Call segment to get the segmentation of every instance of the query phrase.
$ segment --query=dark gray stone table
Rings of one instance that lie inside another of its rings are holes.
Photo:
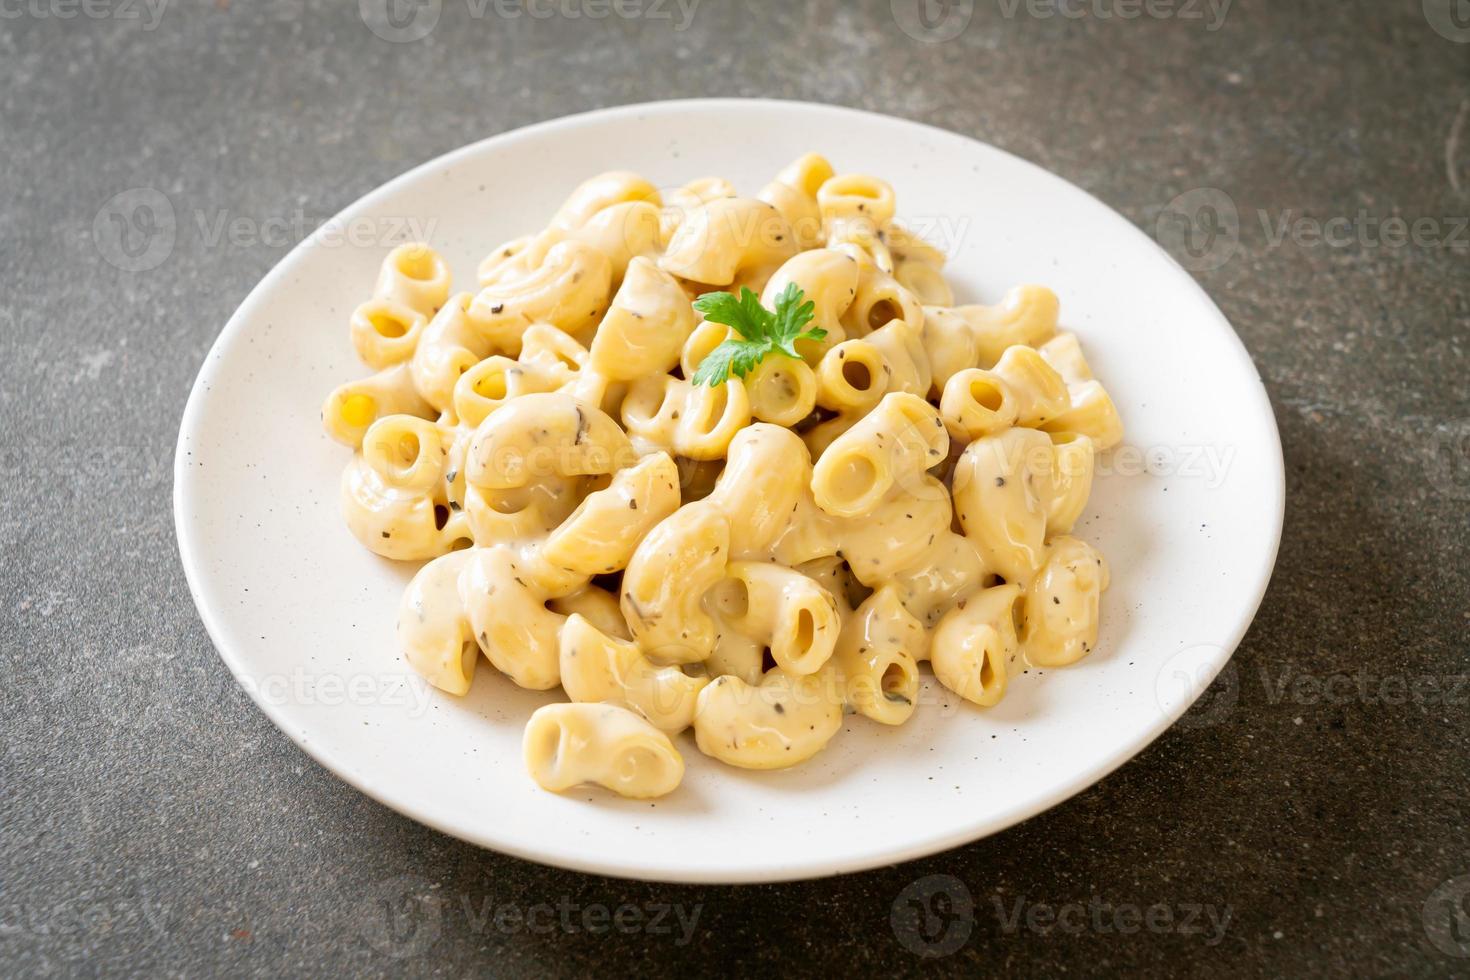
[[[1470,972],[1470,643],[1470,305],[1470,20],[1448,0],[1176,0],[1029,0],[697,3],[688,18],[672,0],[621,0],[608,18],[598,0],[540,0],[519,18],[520,3],[443,0],[438,23],[375,17],[385,1],[0,0],[0,447],[4,447],[3,612],[0,628],[0,974],[681,975],[706,968],[990,972],[1033,976],[1135,970],[1212,975],[1442,974]],[[1186,260],[1241,333],[1268,387],[1285,443],[1289,500],[1279,567],[1258,618],[1218,687],[1186,720],[1101,785],[1009,832],[927,860],[839,879],[768,887],[672,887],[599,879],[502,858],[429,831],[361,796],[295,749],[229,679],[193,609],[176,554],[170,507],[172,449],[185,396],[211,342],[239,301],[298,237],[370,188],[423,160],[489,134],[592,107],[689,95],[767,95],[866,107],[969,133],[1035,161],[1097,194]],[[135,187],[165,193],[183,216],[171,253],[150,271],[121,272],[108,201]],[[221,215],[254,234],[215,236]]]

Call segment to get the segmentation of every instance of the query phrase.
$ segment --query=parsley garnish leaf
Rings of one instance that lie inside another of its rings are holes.
[[[728,341],[717,347],[701,361],[692,380],[694,385],[708,384],[714,386],[727,379],[731,371],[735,357],[740,353],[740,348]]]
[[[803,291],[792,282],[777,298],[774,312],[762,306],[758,296],[747,287],[742,287],[739,297],[727,292],[708,293],[701,296],[693,304],[706,320],[731,327],[739,336],[726,339],[701,361],[692,380],[693,384],[714,386],[725,382],[732,373],[739,378],[748,375],[762,359],[773,352],[800,360],[795,344],[799,340],[820,341],[826,337],[826,331],[819,327],[805,328],[814,316],[814,302],[804,300]]]

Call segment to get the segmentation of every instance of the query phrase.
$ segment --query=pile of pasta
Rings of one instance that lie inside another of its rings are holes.
[[[733,766],[760,769],[794,766],[826,747],[852,711],[888,726],[905,723],[920,701],[922,661],[943,686],[980,707],[996,705],[1021,662],[1050,668],[1073,663],[1095,647],[1107,567],[1094,548],[1070,533],[1088,499],[1096,454],[1121,440],[1119,416],[1070,333],[1058,332],[1058,299],[1046,287],[1020,285],[999,306],[955,305],[938,250],[896,224],[893,188],[870,175],[837,175],[824,157],[806,154],[751,199],[714,177],[664,192],[631,172],[602,173],[579,186],[542,232],[505,243],[479,264],[477,290],[453,293],[445,261],[424,243],[399,246],[386,258],[373,297],[351,314],[351,342],[375,375],[338,387],[323,407],[326,432],[356,451],[342,478],[341,503],[350,531],[374,554],[423,564],[402,599],[397,637],[407,663],[445,693],[466,694],[481,656],[523,688],[564,690],[570,701],[537,709],[525,730],[524,759],[533,779],[553,792],[592,782],[632,798],[665,795],[681,781],[685,765],[672,737],[691,727],[699,750]],[[826,335],[717,385],[691,383],[702,359],[734,332],[697,314],[692,301],[706,292],[753,290],[767,307],[795,283]]]

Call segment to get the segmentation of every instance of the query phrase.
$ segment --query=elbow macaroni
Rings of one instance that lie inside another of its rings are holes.
[[[895,188],[871,175],[837,174],[821,155],[805,154],[749,199],[721,178],[703,178],[663,194],[635,173],[607,172],[579,185],[543,230],[500,245],[477,266],[475,290],[452,293],[448,263],[426,244],[402,244],[387,255],[370,297],[349,316],[349,341],[373,375],[337,388],[322,407],[325,432],[355,451],[341,478],[341,508],[352,535],[385,559],[422,562],[398,607],[398,641],[406,663],[447,694],[467,694],[481,658],[526,689],[562,689],[571,702],[541,707],[525,727],[524,763],[537,784],[556,793],[590,783],[636,799],[672,792],[685,770],[671,737],[690,728],[700,752],[742,769],[795,766],[825,748],[851,712],[888,726],[907,722],[922,701],[924,662],[940,684],[982,709],[1000,702],[1020,660],[1042,668],[1069,665],[1096,649],[1106,562],[1073,532],[1087,505],[1098,455],[1122,440],[1118,411],[1069,332],[1058,332],[1058,298],[1044,286],[1018,286],[998,306],[955,305],[940,251],[897,224]],[[753,289],[768,308],[793,284],[814,307],[811,325],[827,332],[718,385],[693,385],[694,371],[735,329],[701,319],[691,302],[705,291]]]
[[[526,768],[541,787],[557,793],[591,782],[629,798],[649,798],[665,795],[677,787],[684,774],[684,761],[667,736],[632,710],[609,704],[566,703],[546,705],[534,712],[524,733],[523,752]]]

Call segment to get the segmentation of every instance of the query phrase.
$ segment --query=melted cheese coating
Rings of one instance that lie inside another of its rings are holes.
[[[639,175],[615,170],[585,180],[540,230],[500,245],[478,265],[474,289],[454,294],[448,263],[426,243],[405,244],[388,253],[370,295],[348,318],[348,340],[372,374],[332,391],[321,412],[325,432],[354,451],[339,490],[346,525],[365,548],[389,560],[423,562],[398,607],[398,641],[407,665],[450,696],[468,693],[481,658],[518,685],[568,696],[535,712],[525,730],[524,759],[532,779],[552,792],[590,783],[639,799],[673,791],[685,766],[670,737],[692,727],[700,752],[743,769],[788,768],[814,756],[836,736],[847,713],[898,726],[920,709],[924,672],[980,709],[1000,703],[1018,662],[1058,668],[1096,649],[1107,564],[1072,531],[1083,522],[1098,457],[1123,439],[1119,412],[1070,332],[1059,331],[1059,298],[1044,286],[1019,285],[997,305],[955,304],[941,252],[899,224],[896,187],[870,174],[839,174],[823,156],[804,154],[751,198],[716,176],[662,192]],[[826,332],[717,385],[692,384],[702,360],[739,330],[703,319],[692,304],[704,292],[752,290],[768,309],[793,285],[811,305],[810,325]]]

